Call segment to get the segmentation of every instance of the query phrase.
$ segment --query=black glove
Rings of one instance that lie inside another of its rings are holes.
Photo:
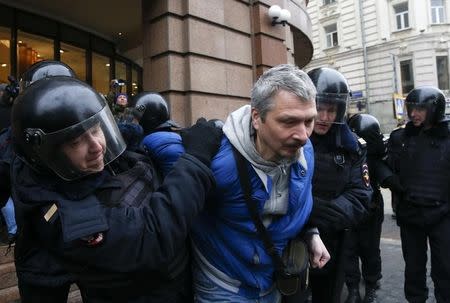
[[[309,225],[317,227],[322,231],[338,231],[342,230],[348,226],[345,226],[346,219],[346,215],[339,209],[335,203],[320,199],[315,198],[314,201],[312,211],[309,220]]]
[[[393,192],[397,194],[401,194],[405,192],[405,188],[402,185],[397,175],[392,175],[383,180],[381,187],[388,188]]]
[[[368,135],[364,138],[362,138],[366,141],[367,145],[367,151],[368,155],[384,155],[386,151],[386,147],[383,141],[383,135],[382,135],[378,133],[370,133],[372,134]]]
[[[215,122],[211,120],[207,122],[205,118],[200,118],[194,125],[189,128],[183,129],[180,133],[185,150],[185,152],[195,157],[201,161],[208,166],[210,165],[212,159],[219,149],[223,132],[220,127],[216,127]]]

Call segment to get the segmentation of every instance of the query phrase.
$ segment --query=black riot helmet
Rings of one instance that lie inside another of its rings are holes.
[[[178,124],[170,119],[169,109],[166,101],[160,94],[152,92],[143,92],[135,97],[135,111],[140,124],[143,128],[145,135],[149,134],[158,130],[169,130],[172,128],[181,128]]]
[[[333,69],[323,67],[314,69],[308,72],[308,74],[317,89],[316,104],[318,111],[332,105],[336,107],[336,117],[332,123],[342,124],[345,123],[345,116],[347,108],[347,105],[350,94],[350,90],[346,79],[341,73]]]
[[[445,120],[445,110],[446,102],[445,97],[442,91],[435,87],[431,86],[423,86],[414,89],[406,96],[405,102],[409,119],[411,119],[411,113],[414,108],[421,108],[426,110],[426,117],[425,124],[433,125],[437,123]]]
[[[355,114],[349,119],[348,124],[351,130],[354,132],[360,137],[366,140],[368,138],[372,138],[381,134],[380,125],[378,120],[373,116],[369,114]]]
[[[48,60],[44,60],[33,64],[23,73],[20,82],[20,90],[22,91],[29,86],[34,82],[43,78],[51,77],[56,76],[66,76],[76,78],[76,74],[68,65],[64,63],[59,61]]]
[[[20,94],[14,103],[12,110],[12,126],[14,147],[18,156],[34,169],[43,173],[53,172],[64,180],[74,180],[94,172],[77,167],[62,150],[68,145],[73,144],[80,138],[84,138],[94,132],[102,136],[103,166],[112,161],[124,151],[126,146],[116,124],[113,116],[104,98],[88,85],[74,78],[63,76],[56,76],[37,81]]]

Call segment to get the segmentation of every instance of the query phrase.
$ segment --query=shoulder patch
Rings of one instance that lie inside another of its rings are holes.
[[[362,173],[361,171],[362,179],[363,183],[367,186],[365,187],[370,187],[370,183],[369,172],[368,166],[365,162],[362,166]]]

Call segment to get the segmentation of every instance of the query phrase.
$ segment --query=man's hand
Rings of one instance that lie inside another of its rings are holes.
[[[215,122],[211,120],[207,122],[205,118],[200,118],[194,125],[189,128],[183,129],[180,133],[185,150],[185,152],[195,157],[201,161],[208,166],[212,163],[210,162],[217,152],[220,146],[221,140],[223,133],[221,129],[215,125]]]
[[[313,234],[309,240],[308,241],[308,245],[310,256],[310,263],[313,269],[314,268],[322,268],[330,259],[331,258],[329,253],[323,242],[318,234]]]

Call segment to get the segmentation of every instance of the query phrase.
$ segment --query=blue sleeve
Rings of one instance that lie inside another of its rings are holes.
[[[184,152],[184,148],[182,144],[181,136],[178,133],[162,131],[160,132],[156,132],[146,136],[143,140],[142,144],[144,148],[150,156],[155,162],[157,166],[161,169],[163,176],[165,176],[169,173],[173,166],[173,165]]]

